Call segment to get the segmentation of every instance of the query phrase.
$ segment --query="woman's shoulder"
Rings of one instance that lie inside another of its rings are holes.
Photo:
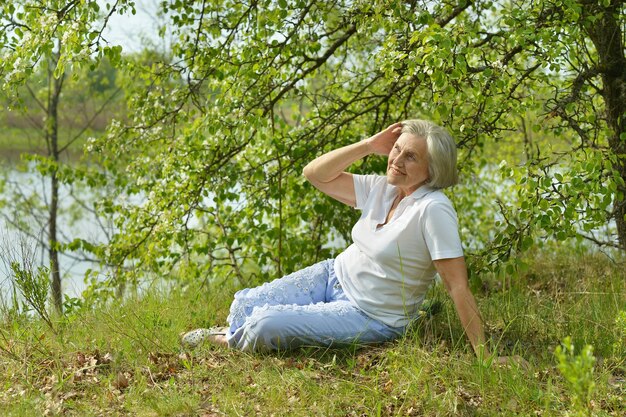
[[[356,178],[362,181],[366,181],[378,183],[383,182],[387,183],[386,182],[386,176],[378,174],[352,174],[354,178]]]
[[[386,177],[378,174],[353,174],[353,178],[355,182],[366,187],[369,191],[375,188],[384,188],[388,185],[386,179]]]
[[[424,199],[424,207],[430,210],[435,209],[450,209],[455,212],[454,206],[452,202],[446,194],[440,189],[435,189],[427,195]]]

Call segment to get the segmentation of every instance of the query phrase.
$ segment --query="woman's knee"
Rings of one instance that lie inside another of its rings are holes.
[[[288,348],[288,341],[289,327],[286,322],[284,313],[281,308],[262,307],[264,308],[255,308],[252,313],[247,319],[243,327],[245,328],[242,340],[245,350],[259,351],[266,350],[276,350],[284,348]]]
[[[252,323],[252,326],[256,329],[259,334],[272,335],[280,333],[284,328],[284,323],[285,315],[281,308],[269,307],[255,308],[249,318]]]
[[[244,309],[246,304],[246,299],[245,295],[241,295],[238,293],[240,292],[236,293],[230,306],[230,311],[233,312],[240,311]]]
[[[250,289],[245,289],[239,291],[235,294],[232,302],[230,308],[230,315],[229,320],[235,320],[240,322],[246,317],[251,314],[252,310],[254,307],[254,298],[249,295]]]

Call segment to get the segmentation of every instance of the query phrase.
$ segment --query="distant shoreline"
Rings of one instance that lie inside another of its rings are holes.
[[[26,154],[47,156],[47,151],[43,149],[34,149],[30,150],[10,148],[4,148],[0,146],[0,161],[5,164],[8,164],[12,166],[22,162],[21,154]],[[60,158],[62,162],[74,162],[79,160],[83,155],[83,150],[73,150],[71,151],[65,151]]]

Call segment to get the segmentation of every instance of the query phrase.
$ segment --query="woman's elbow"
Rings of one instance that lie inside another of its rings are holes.
[[[304,177],[310,182],[313,183],[320,182],[320,180],[317,172],[314,166],[313,167],[311,162],[304,167],[302,172]]]
[[[312,170],[310,166],[310,163],[303,168],[303,169],[302,173],[305,178],[310,181],[313,175]]]

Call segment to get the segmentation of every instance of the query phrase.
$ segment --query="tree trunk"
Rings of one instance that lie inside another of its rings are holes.
[[[53,74],[55,63],[53,62],[49,71],[49,85],[51,90],[49,94],[47,111],[46,132],[49,154],[55,162],[55,165],[50,178],[51,193],[51,197],[49,209],[49,256],[52,294],[53,302],[57,312],[62,313],[63,308],[61,278],[59,266],[59,244],[57,236],[58,200],[59,183],[57,173],[59,160],[58,129],[58,106],[63,83],[64,75],[58,78],[54,78]]]
[[[597,20],[592,23],[586,23],[584,27],[595,47],[598,55],[597,64],[603,83],[602,94],[606,108],[606,120],[611,132],[609,139],[609,145],[617,160],[613,167],[618,173],[626,184],[626,136],[626,84],[626,58],[624,48],[622,31],[619,19],[624,7],[621,0],[612,0],[608,7],[601,6],[595,1],[583,2],[584,19],[590,16],[596,16]],[[620,184],[616,197],[614,198],[613,217],[616,223],[620,248],[626,250],[626,186]]]

